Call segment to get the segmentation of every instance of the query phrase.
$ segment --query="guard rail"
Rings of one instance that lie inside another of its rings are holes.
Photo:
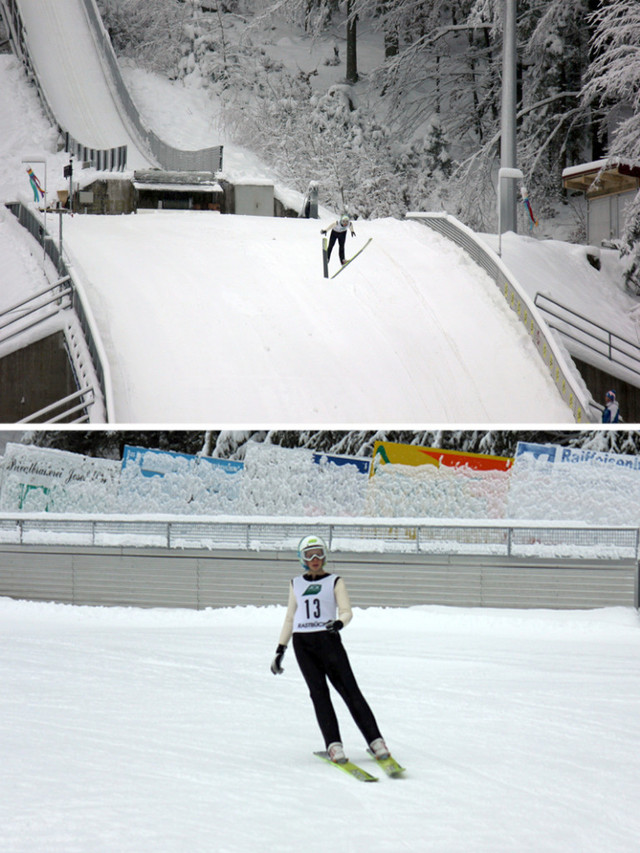
[[[448,213],[407,213],[407,218],[418,221],[451,240],[466,251],[477,264],[486,272],[499,288],[508,304],[525,327],[563,399],[572,411],[577,423],[590,420],[591,402],[584,393],[541,314],[526,292],[494,251],[489,248],[473,231]]]
[[[312,519],[281,520],[276,518],[246,519],[207,519],[170,516],[152,518],[123,515],[77,515],[45,513],[6,513],[0,513],[0,543],[19,544],[65,544],[98,547],[126,545],[130,547],[182,549],[186,548],[295,551],[300,538],[311,530],[324,538],[332,551],[379,552],[406,554],[463,554],[515,556],[565,556],[607,560],[613,556],[636,559],[639,555],[639,529],[634,527],[595,527],[575,525],[484,522],[442,523],[438,521],[405,521],[392,518],[327,521]]]
[[[567,339],[608,360],[640,376],[640,346],[601,325],[552,298],[541,293],[537,293],[533,301],[544,315],[554,319],[546,321],[549,326]]]

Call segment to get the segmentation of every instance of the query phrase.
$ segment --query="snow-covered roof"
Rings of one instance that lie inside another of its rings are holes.
[[[213,173],[208,171],[202,171],[198,172],[192,171],[172,171],[156,169],[148,170],[136,170],[134,173],[134,181],[141,184],[157,186],[164,185],[178,186],[185,185],[197,185],[205,188],[208,186],[219,186],[215,181]]]
[[[636,176],[640,175],[640,165],[629,160],[606,158],[590,162],[579,164],[563,169],[562,174],[563,179],[580,175],[597,173],[604,169],[618,171],[622,174],[632,174]]]
[[[182,192],[187,192],[222,193],[223,189],[218,183],[210,184],[196,184],[161,183],[133,181],[134,188],[138,190],[144,190]]]
[[[599,196],[632,191],[638,187],[638,180],[640,176],[640,165],[629,160],[606,158],[565,168],[562,173],[564,188],[581,191],[590,196]]]

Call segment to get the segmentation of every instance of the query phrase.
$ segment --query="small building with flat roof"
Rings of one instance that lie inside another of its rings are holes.
[[[637,193],[640,187],[640,164],[634,164],[628,161],[604,159],[565,168],[562,173],[563,185],[565,189],[580,191],[585,194],[587,203],[587,242],[596,246],[619,238],[623,231],[626,219],[626,209]]]

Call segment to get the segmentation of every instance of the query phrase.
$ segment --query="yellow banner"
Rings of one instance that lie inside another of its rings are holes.
[[[374,446],[372,464],[370,470],[370,476],[374,476],[377,466],[388,464],[398,464],[414,466],[429,464],[437,466],[455,467],[466,466],[474,470],[495,470],[506,471],[513,465],[513,458],[425,447],[389,442],[377,441]]]

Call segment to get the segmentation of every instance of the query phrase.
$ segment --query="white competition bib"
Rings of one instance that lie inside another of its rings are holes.
[[[320,579],[314,580],[306,580],[302,575],[293,579],[293,590],[298,604],[294,618],[293,633],[325,630],[325,623],[336,618],[336,605],[334,589],[338,576],[330,574]]]

